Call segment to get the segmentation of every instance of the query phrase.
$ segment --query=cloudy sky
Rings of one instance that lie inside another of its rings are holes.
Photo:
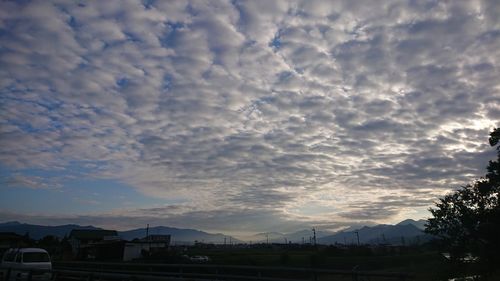
[[[407,218],[425,218],[435,199],[485,173],[486,162],[496,154],[487,144],[488,133],[500,120],[500,5],[496,1],[137,1],[0,1],[0,221],[14,220],[46,224],[79,223],[122,229],[152,225],[165,225],[241,234],[263,231],[291,231],[307,227],[333,230],[353,224],[374,223],[395,223]]]

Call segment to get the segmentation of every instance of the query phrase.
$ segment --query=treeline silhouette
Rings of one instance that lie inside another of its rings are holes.
[[[500,200],[499,196],[500,186],[500,129],[496,128],[490,133],[489,144],[497,149],[497,159],[489,162],[486,175],[476,180],[472,183],[464,186],[440,199],[434,208],[429,209],[433,217],[428,220],[425,231],[438,237],[438,248],[448,252],[450,260],[457,272],[463,275],[479,275],[481,279],[500,280],[498,275],[500,270]],[[474,265],[472,270],[470,264]]]

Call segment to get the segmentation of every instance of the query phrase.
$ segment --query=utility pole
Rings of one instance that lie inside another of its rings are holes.
[[[147,224],[146,233],[146,238],[148,242],[148,256],[151,255],[151,242],[149,234],[149,224]]]
[[[357,231],[353,231],[356,233],[357,238],[357,242],[358,246],[360,246],[359,233],[359,231],[355,230]]]
[[[313,234],[313,238],[314,246],[316,246],[316,233],[315,228],[312,228]]]
[[[266,233],[266,243],[269,244],[269,233]]]

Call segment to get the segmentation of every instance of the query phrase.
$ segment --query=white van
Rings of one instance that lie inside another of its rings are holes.
[[[17,249],[10,249],[4,253],[2,260],[1,266],[5,273],[10,267],[10,280],[23,279],[28,276],[29,270],[33,270],[32,275],[32,279],[43,279],[50,278],[51,274],[47,272],[44,272],[52,269],[52,265],[49,254],[46,250],[38,248],[21,248]],[[40,269],[40,272],[35,271]]]

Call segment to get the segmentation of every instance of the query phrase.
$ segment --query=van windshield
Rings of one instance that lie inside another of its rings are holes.
[[[25,263],[44,262],[48,262],[50,261],[49,257],[47,253],[39,252],[25,252],[27,253],[23,253],[23,262]]]

